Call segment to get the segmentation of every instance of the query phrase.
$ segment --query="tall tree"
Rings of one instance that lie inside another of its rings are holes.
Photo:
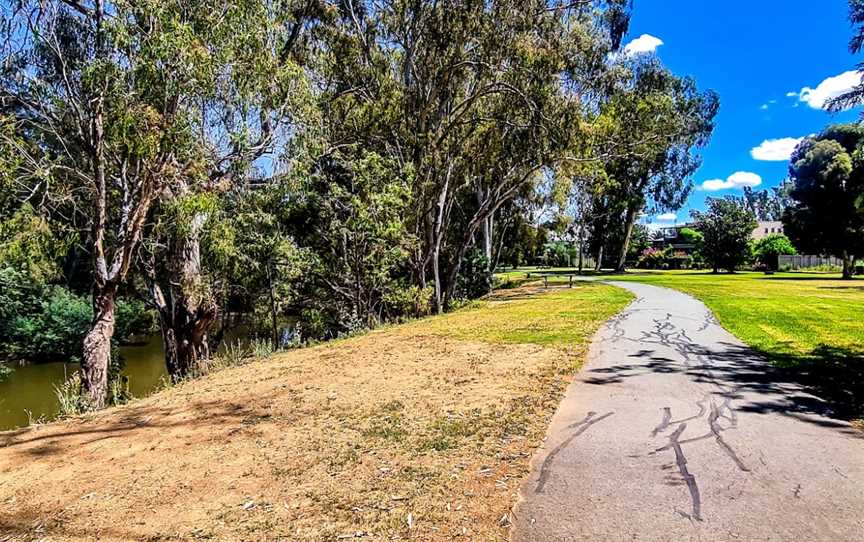
[[[858,124],[832,125],[816,136],[808,138],[802,142],[793,154],[790,166],[790,178],[793,185],[791,196],[795,203],[783,216],[784,230],[798,249],[806,253],[831,254],[843,260],[843,278],[852,278],[855,257],[864,255],[864,210],[861,205],[864,200],[864,165],[861,155],[864,144],[864,127]]]
[[[210,355],[209,331],[217,319],[218,303],[226,284],[216,279],[226,276],[201,259],[201,242],[209,229],[225,226],[214,222],[224,209],[232,191],[245,190],[253,181],[256,187],[276,183],[291,165],[290,147],[304,120],[313,116],[314,109],[307,77],[295,59],[303,56],[303,41],[324,16],[322,6],[315,2],[277,2],[266,0],[249,0],[227,4],[211,0],[184,0],[176,2],[137,3],[136,9],[163,24],[185,29],[176,39],[183,39],[187,48],[208,52],[201,58],[194,58],[196,85],[173,85],[164,89],[165,96],[197,137],[192,143],[196,151],[176,164],[184,174],[160,194],[152,222],[153,242],[146,245],[145,267],[153,304],[159,313],[168,373],[180,379],[191,371],[204,372]],[[163,75],[183,81],[186,74],[174,64],[162,67]],[[137,27],[131,31],[147,33],[146,28]]]
[[[327,76],[327,114],[331,141],[344,150],[358,144],[383,156],[395,156],[414,170],[409,217],[412,236],[418,240],[412,259],[414,279],[421,288],[431,281],[435,308],[440,312],[451,299],[462,258],[480,229],[491,226],[490,217],[536,178],[538,172],[556,161],[580,128],[581,106],[590,99],[590,90],[602,83],[608,53],[616,48],[627,25],[626,2],[548,2],[541,0],[457,3],[395,0],[378,4],[344,4],[342,22],[330,33],[324,53]]]
[[[757,225],[756,216],[736,199],[727,197],[722,199],[714,198],[707,198],[707,210],[703,212],[697,211],[692,212],[696,228],[703,236],[702,255],[712,267],[715,274],[722,268],[732,273],[745,262],[749,254],[749,246],[752,234]]]
[[[781,221],[786,208],[793,204],[790,195],[792,188],[792,184],[786,180],[778,186],[763,190],[755,190],[751,187],[745,186],[740,201],[744,205],[761,221]]]
[[[9,12],[2,42],[6,64],[0,97],[4,111],[10,111],[27,144],[14,148],[21,156],[18,178],[62,200],[73,210],[69,220],[86,229],[92,261],[94,319],[84,340],[83,381],[89,404],[98,408],[105,404],[117,292],[131,270],[151,207],[159,194],[182,174],[176,166],[189,151],[190,130],[176,103],[168,100],[165,90],[174,86],[192,85],[198,74],[191,68],[205,51],[182,41],[186,29],[160,24],[146,12],[137,12],[126,4],[97,1],[21,1]],[[184,78],[166,76],[166,66],[186,66]],[[147,32],[132,31],[143,26]]]
[[[692,189],[691,176],[702,162],[695,150],[707,144],[714,127],[714,120],[720,103],[715,92],[699,92],[693,79],[675,77],[654,59],[638,60],[634,66],[632,79],[603,105],[597,123],[601,130],[609,131],[608,144],[618,156],[607,162],[606,171],[613,184],[608,194],[624,210],[623,225],[623,241],[620,245],[616,264],[617,270],[623,271],[635,222],[640,212],[650,203],[655,211],[679,209]]]

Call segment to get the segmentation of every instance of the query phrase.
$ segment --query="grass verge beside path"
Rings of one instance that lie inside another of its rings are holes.
[[[864,417],[864,279],[845,281],[827,274],[783,273],[768,275],[760,273],[714,274],[703,272],[667,271],[663,272],[636,272],[608,279],[640,282],[673,288],[689,294],[701,300],[713,311],[724,327],[750,346],[766,355],[774,364],[812,386],[827,400],[832,402],[839,415],[849,418]]]
[[[573,289],[521,289],[509,291],[456,313],[383,329],[358,337],[288,353],[215,373],[121,407],[86,417],[0,435],[0,540],[213,540],[262,541],[507,540],[510,509],[571,372],[581,363],[594,330],[631,300],[630,293],[602,284],[582,284]]]

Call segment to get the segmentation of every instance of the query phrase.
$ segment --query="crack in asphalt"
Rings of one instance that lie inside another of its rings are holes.
[[[545,459],[541,467],[538,483],[535,493],[543,493],[550,476],[553,463],[557,455],[566,448],[569,444],[593,425],[613,415],[615,412],[609,412],[599,417],[595,418],[597,413],[592,411],[582,420],[569,425],[568,429],[576,429],[576,431],[560,444],[553,449]]]
[[[674,451],[677,466],[680,474],[687,486],[690,494],[693,512],[691,518],[702,522],[701,511],[702,504],[696,477],[689,471],[684,453],[684,445],[713,438],[722,451],[731,458],[738,468],[744,472],[751,472],[734,449],[722,436],[722,432],[728,429],[737,427],[737,417],[731,405],[731,400],[727,397],[719,408],[712,398],[705,399],[710,402],[710,412],[707,418],[707,422],[710,429],[708,433],[697,437],[681,440],[682,436],[687,427],[687,422],[702,418],[706,413],[705,401],[698,402],[699,413],[679,421],[672,421],[672,412],[671,407],[664,407],[661,422],[652,432],[652,437],[656,436],[674,425],[678,426],[674,433],[670,436],[668,444],[653,451],[648,455],[653,455],[670,449]],[[730,427],[725,429],[719,422],[721,418],[729,421]]]
[[[696,478],[689,470],[687,466],[687,460],[685,455],[679,438],[686,429],[687,424],[682,422],[669,438],[669,444],[664,449],[672,449],[674,452],[677,466],[680,474],[688,488],[691,500],[691,505],[692,513],[691,518],[701,522],[701,497]]]

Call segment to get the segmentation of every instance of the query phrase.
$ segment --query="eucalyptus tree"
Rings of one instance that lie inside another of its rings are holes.
[[[182,174],[178,166],[193,152],[191,130],[180,107],[165,91],[172,88],[198,85],[200,59],[207,56],[207,51],[185,40],[187,29],[161,20],[151,11],[137,11],[124,1],[22,1],[3,9],[7,23],[2,41],[6,63],[0,99],[27,144],[14,147],[21,157],[18,178],[54,195],[72,209],[73,221],[86,229],[92,261],[94,319],[84,340],[83,383],[90,406],[100,408],[105,401],[118,289],[129,275],[151,207],[159,194]]]
[[[167,367],[173,377],[182,378],[191,371],[204,372],[210,355],[209,332],[217,319],[219,300],[224,298],[232,264],[216,265],[219,260],[202,261],[202,239],[214,228],[223,236],[222,252],[229,250],[227,241],[235,237],[225,229],[228,225],[244,226],[225,213],[235,207],[237,194],[279,183],[293,165],[292,145],[303,130],[302,123],[315,115],[307,72],[301,66],[307,36],[325,16],[323,3],[250,0],[227,3],[209,0],[184,0],[176,2],[136,3],[141,13],[184,29],[183,39],[198,51],[206,51],[205,58],[195,60],[198,66],[195,86],[172,86],[165,89],[167,99],[177,104],[194,135],[195,153],[177,165],[183,174],[160,194],[150,227],[151,242],[146,243],[143,264],[153,303],[159,312]],[[276,235],[267,261],[257,261],[255,266],[265,271],[274,265],[272,259],[294,260],[284,238]],[[262,208],[258,219],[272,222],[271,210]],[[239,256],[245,252],[240,246],[229,249]],[[277,266],[281,275],[286,266]]]
[[[206,330],[215,315],[201,268],[199,238],[209,212],[233,180],[241,176],[278,143],[290,138],[285,127],[292,118],[291,101],[303,95],[304,74],[292,58],[296,29],[308,23],[310,3],[298,12],[285,13],[285,3],[254,0],[226,3],[206,0],[160,1],[56,1],[24,1],[4,8],[4,66],[0,102],[24,145],[7,136],[4,140],[19,156],[16,178],[62,202],[69,222],[84,227],[92,257],[94,320],[84,341],[83,380],[87,398],[94,408],[104,405],[117,291],[133,270],[143,246],[161,270],[149,272],[154,302],[159,309],[171,374],[186,371],[206,348]]]
[[[341,3],[342,22],[323,48],[327,67],[327,109],[332,141],[342,154],[359,145],[409,165],[414,176],[410,190],[409,234],[417,241],[411,258],[414,280],[422,289],[431,282],[435,308],[441,312],[451,299],[463,256],[479,230],[491,230],[493,213],[536,179],[539,172],[563,158],[572,138],[577,137],[589,90],[602,82],[607,55],[618,46],[627,24],[626,2],[549,2],[542,0],[444,2],[395,0],[377,3]]]
[[[864,46],[864,0],[849,0],[849,21],[854,28],[854,33],[848,44],[849,51],[853,54],[859,54]],[[836,112],[847,110],[864,103],[864,80],[852,89],[828,101],[826,105],[829,111]],[[859,63],[856,70],[860,73],[864,73],[864,63]]]
[[[793,204],[790,194],[793,185],[786,179],[779,186],[768,189],[760,190],[755,190],[751,187],[744,186],[741,201],[745,205],[756,215],[758,220],[767,221],[778,221],[782,219],[785,209]]]
[[[616,266],[619,271],[623,270],[634,225],[639,213],[650,204],[653,210],[675,210],[683,204],[692,188],[691,176],[701,163],[696,149],[707,144],[714,127],[714,120],[719,107],[718,96],[712,91],[700,92],[692,79],[676,77],[654,59],[634,61],[632,78],[602,105],[596,123],[598,132],[602,134],[602,145],[608,148],[611,155],[605,166],[606,174],[613,184],[608,194],[623,211],[623,240],[619,248]]]

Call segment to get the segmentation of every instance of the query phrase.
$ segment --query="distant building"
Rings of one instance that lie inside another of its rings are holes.
[[[751,235],[752,240],[758,241],[772,234],[783,234],[784,230],[783,223],[779,221],[760,221]]]
[[[683,267],[691,258],[696,248],[692,243],[687,243],[680,235],[681,230],[685,228],[694,229],[694,223],[689,223],[670,227],[662,228],[657,232],[652,244],[653,247],[662,250],[671,247],[671,252],[669,256],[670,263],[670,267],[674,269]]]

